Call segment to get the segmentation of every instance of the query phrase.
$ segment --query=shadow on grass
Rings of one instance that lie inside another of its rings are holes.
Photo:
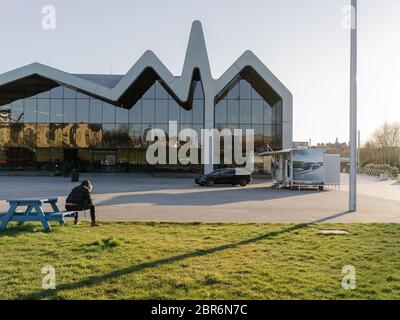
[[[57,295],[58,291],[73,290],[90,286],[122,276],[139,272],[143,270],[173,263],[192,258],[200,257],[226,250],[234,249],[238,247],[254,243],[275,237],[279,235],[303,229],[311,225],[321,223],[340,217],[349,213],[350,212],[343,212],[308,223],[299,224],[288,227],[278,231],[270,232],[266,234],[255,237],[237,242],[206,249],[199,249],[188,253],[144,263],[120,269],[106,274],[94,276],[75,282],[58,285],[56,290],[43,290],[19,297],[19,299],[40,299],[51,298]]]
[[[20,236],[21,232],[32,233],[48,233],[48,232],[44,230],[41,224],[40,225],[28,224],[20,225],[17,224],[13,225],[9,225],[9,227],[5,229],[0,230],[0,238],[3,237],[13,237]]]

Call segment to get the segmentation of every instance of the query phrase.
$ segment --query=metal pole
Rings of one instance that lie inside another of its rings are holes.
[[[351,46],[350,79],[350,144],[349,148],[350,150],[349,154],[350,158],[349,183],[349,211],[354,213],[357,209],[357,190],[356,186],[357,182],[357,0],[351,0],[352,9],[351,18],[352,21],[351,26]]]

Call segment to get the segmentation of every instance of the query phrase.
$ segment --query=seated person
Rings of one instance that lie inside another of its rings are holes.
[[[86,180],[78,186],[73,189],[68,196],[66,200],[66,210],[71,211],[79,211],[90,210],[91,219],[92,223],[91,224],[93,228],[101,225],[96,222],[95,207],[91,198],[92,185],[90,181]],[[80,224],[78,214],[76,214],[74,223],[75,225]]]

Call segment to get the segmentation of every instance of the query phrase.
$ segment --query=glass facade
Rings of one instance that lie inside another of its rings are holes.
[[[247,81],[242,79],[233,87],[223,99],[216,104],[215,109],[214,117],[216,129],[221,130],[227,128],[232,131],[237,128],[242,129],[243,137],[243,152],[245,149],[245,129],[254,129],[254,153],[266,151],[268,145],[274,150],[278,150],[282,149],[282,101],[280,100],[271,106],[257,93]],[[255,162],[256,172],[266,172],[264,161],[265,157],[256,157]],[[233,165],[224,165],[224,140],[222,139],[220,146],[220,151],[221,157],[219,167],[228,167]]]
[[[155,168],[147,164],[145,155],[148,144],[145,140],[146,134],[150,128],[159,128],[168,131],[168,121],[178,121],[178,131],[184,128],[192,128],[199,133],[204,126],[204,97],[201,82],[196,82],[192,109],[186,110],[178,104],[157,81],[130,110],[124,109],[61,86],[35,96],[13,102],[8,105],[0,106],[0,170],[53,170],[55,165],[67,161],[72,162],[83,171],[122,171],[151,170]],[[230,128],[252,128],[256,130],[255,149],[260,149],[267,143],[275,149],[279,148],[281,140],[282,103],[272,106],[268,105],[252,88],[245,80],[241,80],[215,108],[215,124],[217,129]],[[203,165],[182,166],[178,165],[172,166],[168,165],[164,169],[202,171]]]

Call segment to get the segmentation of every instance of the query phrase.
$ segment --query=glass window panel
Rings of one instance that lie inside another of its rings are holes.
[[[116,113],[116,108],[115,106],[105,102],[103,102],[103,122],[106,123],[115,123]]]
[[[102,101],[95,99],[90,99],[90,123],[102,123],[102,116],[103,112],[102,107]]]
[[[155,90],[156,92],[155,88],[156,86],[154,83],[146,92],[143,96],[143,99],[154,99],[155,97]]]
[[[75,134],[76,128],[74,124],[72,123],[67,123],[63,125],[63,147],[68,148],[72,148],[76,146],[75,139]]]
[[[194,100],[193,103],[193,123],[202,124],[204,121],[204,113],[203,115],[204,109],[204,100]]]
[[[20,101],[13,102],[11,105],[11,118],[13,122],[22,122],[24,117],[24,113],[23,100],[18,100]]]
[[[155,121],[159,123],[167,123],[168,121],[168,100],[166,99],[159,99],[157,100],[156,101],[156,114]]]
[[[74,99],[64,99],[63,116],[63,122],[66,123],[76,123],[76,100]]]
[[[49,124],[45,124],[41,123],[43,124],[38,124],[36,130],[36,143],[37,147],[42,148],[46,148],[50,147],[49,134]]]
[[[39,94],[38,93],[38,98],[41,99],[49,99],[50,97],[50,91],[46,91],[44,92],[43,92]]]
[[[142,121],[142,100],[139,100],[129,111],[129,123],[141,123]]]
[[[239,101],[235,100],[227,100],[227,123],[230,124],[238,124],[239,122]]]
[[[58,149],[52,148],[50,150],[50,157],[51,161],[57,164],[61,164],[61,163],[63,159],[63,154],[62,149]]]
[[[203,89],[202,85],[200,81],[197,81],[196,84],[194,92],[194,96],[192,97],[196,100],[199,100],[204,99]]]
[[[158,81],[156,84],[156,98],[159,99],[168,99],[169,95],[167,91],[164,88]]]
[[[24,108],[25,112],[24,113],[24,121],[27,122],[36,123],[37,105],[37,99],[26,99],[24,104]]]
[[[262,152],[264,147],[264,126],[262,125],[253,125],[252,127],[254,130],[254,148],[256,152]]]
[[[251,122],[251,100],[240,100],[240,123],[246,124],[250,124]]]
[[[171,121],[177,121],[179,124],[180,122],[180,110],[181,108],[175,100],[170,99],[169,102],[169,111],[168,120]]]
[[[267,102],[263,101],[264,109],[264,124],[272,124],[272,109],[270,105]]]
[[[227,123],[227,102],[224,98],[224,100],[221,100],[215,107],[215,123]]]
[[[229,91],[227,97],[229,99],[239,99],[239,84],[237,84],[230,90]]]
[[[102,129],[103,127],[103,147],[108,148],[115,148],[117,144],[116,133],[116,127],[115,123],[109,124],[108,122],[107,124],[103,124]]]
[[[187,110],[183,108],[181,108],[181,122],[184,123],[192,123],[193,121],[193,109]]]
[[[97,148],[102,147],[103,133],[102,125],[100,124],[90,124],[90,147]]]
[[[64,87],[61,86],[51,89],[50,94],[52,99],[62,99],[63,97],[63,88]]]
[[[129,150],[118,150],[117,153],[117,162],[119,165],[124,164],[128,164],[129,162]]]
[[[132,147],[140,147],[142,143],[142,128],[141,124],[131,124],[129,127],[129,131],[130,143]]]
[[[50,100],[48,99],[39,99],[38,102],[37,123],[48,123],[50,120]]]
[[[78,148],[88,148],[90,145],[90,131],[89,124],[85,123],[81,123],[76,125],[75,136],[75,143]]]
[[[55,123],[60,123],[62,122],[63,104],[63,100],[61,99],[51,99],[50,102],[50,122]]]
[[[90,97],[83,93],[79,92],[77,92],[77,98],[80,99],[89,99]]]
[[[260,96],[262,95],[259,95],[257,91],[253,88],[252,91],[252,99],[255,100],[262,100],[264,99]]]
[[[241,80],[240,83],[240,99],[251,99],[252,97],[252,88],[250,84],[245,80]]]
[[[24,140],[23,142],[24,134],[24,125],[21,123],[12,123],[10,127],[10,145],[13,147],[19,147],[23,146]]]
[[[36,152],[36,161],[39,162],[50,162],[50,153],[49,149],[45,148],[41,149],[37,149]]]
[[[77,117],[77,123],[89,123],[89,99],[78,99],[77,102],[77,113],[76,111]]]
[[[116,127],[116,139],[117,147],[122,148],[129,148],[130,146],[129,127],[129,125],[127,124],[118,124]]]
[[[130,110],[119,107],[116,107],[116,123],[124,124],[129,122],[129,111]]]
[[[156,100],[143,100],[142,103],[142,123],[145,124],[153,124],[155,120],[155,110],[154,101]]]
[[[63,131],[62,124],[58,123],[51,123],[49,126],[49,139],[50,147],[54,147],[57,148],[62,147],[63,135]]]
[[[262,100],[252,100],[251,102],[252,110],[251,115],[252,113],[252,123],[255,124],[263,124],[264,120],[264,105]]]
[[[36,146],[36,124],[30,123],[25,123],[24,126],[24,146],[28,147],[33,148]]]
[[[64,94],[63,98],[66,99],[75,99],[77,96],[76,91],[68,88],[64,87]]]
[[[272,125],[268,124],[269,125],[264,125],[264,137],[269,138],[269,140],[272,136]]]
[[[13,121],[15,122],[19,122],[23,121],[24,111],[24,102],[23,100],[19,100],[11,103],[11,116]]]

